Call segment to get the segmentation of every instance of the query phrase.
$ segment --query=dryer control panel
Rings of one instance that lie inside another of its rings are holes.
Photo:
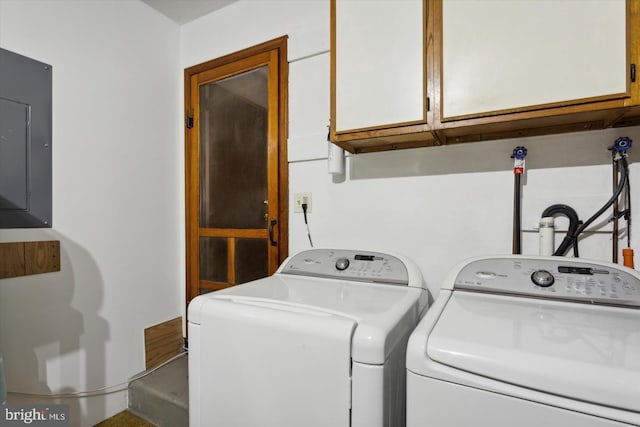
[[[609,263],[600,263],[572,258],[554,257],[529,257],[516,255],[512,256],[482,258],[471,261],[460,269],[454,280],[454,289],[462,289],[475,291],[567,300],[590,303],[632,306],[640,307],[640,275],[635,271]]]
[[[406,263],[408,262],[392,255],[376,252],[334,249],[312,249],[295,254],[279,269],[278,273],[327,278],[400,285],[419,286],[421,285],[410,283],[410,277]]]

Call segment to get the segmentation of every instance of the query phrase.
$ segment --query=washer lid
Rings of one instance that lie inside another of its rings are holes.
[[[603,306],[457,291],[452,294],[427,341],[427,354],[433,360],[452,367],[519,386],[603,405],[640,412],[640,310],[620,307]]]
[[[278,274],[273,276],[196,297],[189,305],[189,322],[200,324],[208,320],[204,313],[214,310],[210,301],[214,299],[222,299],[245,303],[249,302],[260,304],[273,310],[324,313],[353,319],[357,323],[352,340],[352,357],[354,361],[370,364],[383,364],[390,353],[401,340],[409,335],[417,323],[420,311],[426,302],[427,294],[422,288],[403,286],[385,285],[290,275]]]
[[[299,309],[286,310],[272,307],[273,303],[244,300],[213,298],[208,300],[207,309],[203,313],[199,333],[201,338],[197,344],[202,359],[200,363],[209,365],[199,373],[199,391],[202,395],[201,413],[194,415],[201,420],[201,425],[242,426],[280,426],[303,425],[313,427],[335,426],[346,427],[350,426],[351,392],[351,337],[356,324],[353,320],[341,316]]]

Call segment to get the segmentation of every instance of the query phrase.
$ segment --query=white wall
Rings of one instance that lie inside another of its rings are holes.
[[[0,281],[0,352],[4,356],[8,390],[32,393],[52,393],[85,391],[120,384],[144,369],[144,328],[181,315],[180,288],[184,280],[180,275],[181,192],[180,107],[179,26],[137,0],[76,1],[72,0],[0,0],[0,47],[53,65],[53,229],[0,230],[0,242],[53,239],[61,240],[61,272]],[[72,425],[90,426],[126,407],[126,393],[120,392],[105,397],[68,400],[72,411]],[[9,394],[10,402],[28,398]],[[37,402],[47,401],[44,397],[30,398]]]
[[[388,249],[408,255],[418,263],[433,294],[437,295],[439,286],[448,271],[458,262],[468,257],[486,254],[509,254],[512,248],[513,161],[509,158],[515,145],[525,145],[529,151],[526,176],[523,181],[522,200],[523,254],[538,254],[537,234],[533,231],[543,210],[552,204],[563,203],[572,206],[584,221],[594,213],[611,197],[611,169],[608,148],[618,136],[626,135],[640,142],[640,127],[624,129],[472,144],[352,156],[347,159],[347,176],[343,183],[335,183],[327,173],[326,159],[290,163],[290,192],[312,192],[314,212],[308,215],[315,246],[328,246]],[[611,261],[611,239],[608,233],[588,235],[580,244],[580,256]],[[290,214],[290,248],[292,252],[309,247],[304,224],[300,214]],[[640,168],[631,164],[633,200],[637,200],[637,178]],[[632,247],[637,247],[637,234],[632,234]],[[566,220],[562,218],[557,221],[566,231]],[[633,152],[629,158],[632,162],[640,157]],[[558,245],[563,235],[558,234],[555,241]],[[610,230],[610,226],[604,226],[601,230]]]
[[[533,231],[544,208],[556,203],[565,203],[575,208],[582,220],[592,215],[611,195],[611,158],[607,149],[618,136],[627,135],[640,143],[640,127],[409,150],[351,156],[347,158],[347,175],[335,178],[327,174],[327,150],[326,139],[329,114],[329,1],[277,1],[261,2],[244,0],[181,27],[182,66],[187,67],[286,34],[289,38],[290,79],[289,83],[290,105],[289,141],[290,205],[295,192],[312,192],[313,210],[308,217],[315,246],[391,250],[410,256],[418,263],[433,294],[437,295],[439,285],[450,268],[465,258],[483,254],[510,253],[512,241],[513,171],[512,149],[523,144],[529,149],[526,175],[523,181],[523,237],[523,253],[537,254],[537,234]],[[611,260],[611,237],[604,232],[584,238],[580,245],[582,257]],[[290,253],[310,247],[302,215],[290,212]],[[631,170],[633,183],[640,170],[632,163]],[[634,148],[630,153],[630,162],[640,158]],[[558,225],[566,227],[566,221],[561,217]],[[632,235],[632,247],[638,240]]]
[[[0,46],[53,65],[54,99],[53,160],[53,228],[41,230],[0,230],[0,241],[60,239],[62,247],[62,272],[0,281],[0,350],[5,358],[9,389],[42,393],[89,390],[121,382],[144,368],[142,329],[181,314],[184,289],[184,211],[182,121],[182,69],[287,34],[289,39],[290,81],[290,199],[296,191],[313,193],[313,211],[308,217],[316,246],[342,246],[402,252],[416,259],[434,293],[447,270],[457,261],[476,254],[511,252],[512,148],[524,144],[530,151],[523,193],[524,227],[531,227],[544,207],[561,201],[574,207],[584,219],[610,196],[610,158],[606,149],[618,135],[628,135],[640,142],[640,128],[634,128],[353,156],[349,158],[346,177],[337,180],[326,174],[326,140],[329,109],[329,9],[327,0],[241,1],[180,27],[135,0],[0,0]],[[125,407],[124,394],[117,393],[106,398],[71,400],[75,424],[91,425]],[[609,260],[609,236],[602,234],[587,238],[580,246],[584,255]],[[290,253],[309,247],[301,214],[290,214]],[[535,235],[525,232],[524,252],[535,253]],[[633,178],[640,171],[632,164]],[[639,157],[632,151],[631,162]]]

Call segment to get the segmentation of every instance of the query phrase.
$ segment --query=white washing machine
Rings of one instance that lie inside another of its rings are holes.
[[[407,427],[475,426],[480,427],[616,427],[640,425],[640,275],[636,271],[613,264],[572,258],[505,256],[473,259],[458,266],[442,286],[440,295],[410,337],[407,352]]]
[[[406,369],[405,365],[407,340],[428,303],[428,294],[419,269],[408,259],[379,252],[327,249],[311,249],[289,257],[273,276],[200,296],[192,300],[188,307],[190,426],[257,427],[362,427],[403,426],[405,422]]]

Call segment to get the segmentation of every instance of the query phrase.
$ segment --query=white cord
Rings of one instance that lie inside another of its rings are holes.
[[[183,352],[171,358],[159,365],[149,370],[143,372],[133,377],[126,382],[124,382],[111,386],[107,386],[93,390],[68,393],[46,394],[18,392],[7,390],[7,393],[25,396],[29,396],[53,398],[77,398],[92,397],[110,394],[118,392],[125,391],[131,383],[147,376],[175,360],[187,354],[189,352]]]

